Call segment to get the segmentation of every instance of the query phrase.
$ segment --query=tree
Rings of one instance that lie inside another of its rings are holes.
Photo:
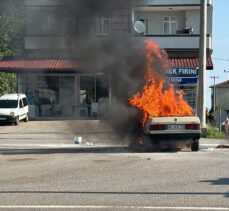
[[[23,1],[19,0],[5,0],[0,3],[0,7],[5,9],[0,11],[0,60],[4,59],[4,58],[8,57],[23,56],[23,38],[25,26],[25,14],[24,10]],[[13,73],[8,73],[0,72],[0,95],[11,92],[16,92],[16,75]]]

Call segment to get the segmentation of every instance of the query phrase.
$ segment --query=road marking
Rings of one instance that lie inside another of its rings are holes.
[[[60,205],[14,205],[10,206],[0,206],[0,209],[118,209],[116,210],[125,209],[134,209],[157,210],[200,210],[219,211],[229,211],[229,208],[217,207],[170,207],[150,206],[99,206],[87,205],[83,206],[79,205],[66,205],[68,206]]]

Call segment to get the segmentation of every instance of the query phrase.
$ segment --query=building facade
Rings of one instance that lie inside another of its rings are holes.
[[[119,57],[119,53],[111,56],[107,56],[113,49],[117,50],[122,45],[126,45],[128,39],[138,44],[149,38],[158,43],[159,47],[166,50],[171,66],[167,73],[169,80],[174,83],[176,87],[185,91],[185,98],[195,110],[197,105],[197,99],[199,63],[200,11],[200,0],[131,0],[127,1],[87,0],[44,0],[40,1],[34,0],[25,0],[26,16],[26,32],[24,40],[24,49],[26,58],[20,60],[4,61],[0,62],[1,71],[18,73],[18,92],[22,92],[27,94],[29,101],[32,117],[61,117],[92,118],[106,115],[110,103],[114,92],[114,77],[111,73],[115,71],[113,63],[113,57]],[[213,65],[211,60],[212,46],[212,16],[213,2],[208,0],[207,47],[207,69],[212,69]],[[137,33],[133,26],[139,20],[144,26],[144,33]],[[54,111],[49,109],[55,107]]]
[[[185,97],[194,110],[197,110],[198,82],[199,65],[199,50],[200,28],[200,0],[158,0],[153,1],[143,0],[141,1],[135,0],[132,15],[133,21],[140,20],[145,23],[145,32],[137,39],[151,39],[157,42],[161,48],[165,49],[169,57],[173,62],[171,69],[168,70],[167,74],[171,82],[173,82],[177,88],[185,91]],[[211,60],[212,46],[212,23],[213,1],[209,0],[207,3],[207,50],[207,69],[213,69],[213,65]]]

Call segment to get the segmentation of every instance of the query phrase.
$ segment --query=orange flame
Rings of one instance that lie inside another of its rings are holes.
[[[155,117],[178,116],[189,116],[194,115],[192,108],[188,104],[183,97],[185,93],[181,90],[175,90],[174,85],[169,83],[164,79],[163,74],[165,70],[169,67],[167,58],[164,62],[162,53],[157,44],[147,39],[146,43],[146,73],[145,77],[146,83],[142,90],[131,97],[127,100],[131,105],[136,107],[142,111],[142,125],[143,127],[148,117]]]

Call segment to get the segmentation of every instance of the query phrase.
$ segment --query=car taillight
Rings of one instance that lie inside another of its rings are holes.
[[[160,124],[162,125],[159,124],[157,125],[151,125],[149,126],[149,130],[165,130],[166,129],[165,125]]]
[[[196,130],[200,129],[200,124],[186,124],[185,127],[187,130]]]

